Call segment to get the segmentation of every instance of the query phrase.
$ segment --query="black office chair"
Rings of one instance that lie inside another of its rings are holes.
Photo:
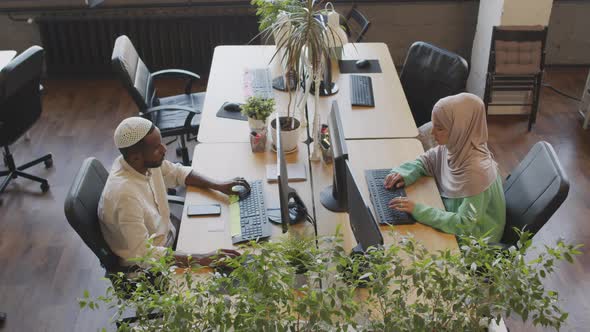
[[[507,178],[504,187],[504,191],[506,202],[506,224],[501,243],[507,245],[515,245],[519,238],[513,227],[533,233],[537,233],[567,198],[569,190],[569,182],[553,148],[549,143],[542,141],[535,144],[520,163]]]
[[[121,266],[120,259],[109,247],[104,238],[101,231],[97,211],[100,198],[108,177],[108,173],[102,164],[96,158],[90,157],[85,160],[74,178],[73,182],[66,196],[64,207],[65,214],[68,222],[97,257],[101,265],[105,270],[105,276],[109,278],[115,287],[119,284],[115,282],[117,277],[115,275],[120,272],[126,273],[136,271],[138,266]],[[180,204],[184,204],[184,199],[177,197],[169,197],[169,202]],[[117,322],[117,326],[124,322],[130,323],[135,321],[138,317],[130,317]],[[157,314],[148,316],[151,318],[157,317]],[[119,287],[126,287],[126,285],[119,285]],[[129,288],[123,288],[127,291]]]
[[[468,65],[465,59],[458,55],[425,42],[420,41],[412,44],[409,49],[401,72],[400,79],[406,97],[417,126],[419,127],[431,120],[431,115],[432,109],[436,102],[442,98],[464,92],[469,71]]]
[[[345,29],[346,33],[348,37],[351,42],[361,42],[363,39],[371,24],[364,14],[359,11],[355,3],[345,17],[345,22],[341,22]]]
[[[5,177],[0,186],[0,194],[4,192],[10,181],[18,177],[23,177],[41,183],[40,188],[44,192],[49,191],[49,184],[47,180],[24,172],[24,170],[43,162],[48,169],[53,165],[52,155],[49,154],[19,166],[17,166],[8,146],[14,143],[31,128],[40,117],[42,110],[40,83],[43,61],[43,49],[38,46],[32,46],[13,59],[10,63],[5,66],[0,73],[0,145],[4,150],[4,165],[9,169],[0,171],[0,177]]]
[[[195,138],[198,133],[205,96],[205,92],[197,93],[191,93],[193,81],[200,78],[197,74],[188,71],[179,69],[169,69],[151,73],[138,54],[130,39],[123,34],[116,39],[111,60],[113,68],[139,108],[140,115],[152,121],[160,130],[163,137],[178,136],[180,140],[180,146],[177,150],[177,155],[182,156],[183,165],[190,166],[190,160],[188,150],[186,146],[186,141]],[[153,79],[163,75],[175,75],[189,78],[183,94],[161,98],[157,97]]]

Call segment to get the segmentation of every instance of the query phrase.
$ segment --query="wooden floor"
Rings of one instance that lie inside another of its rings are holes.
[[[3,331],[95,331],[101,327],[113,328],[108,322],[111,313],[105,308],[95,311],[79,311],[76,299],[87,289],[93,295],[102,295],[107,284],[102,278],[102,271],[96,258],[67,223],[63,213],[63,201],[73,176],[86,157],[95,156],[109,167],[117,154],[112,141],[113,130],[121,119],[136,114],[135,105],[117,82],[108,80],[83,81],[79,80],[45,81],[44,114],[30,132],[30,141],[22,139],[12,148],[18,163],[49,152],[54,153],[54,168],[47,170],[40,165],[32,169],[33,174],[48,178],[52,189],[46,194],[41,194],[38,184],[19,178],[10,185],[7,192],[1,196],[4,202],[0,209],[0,311],[8,312],[8,319]],[[577,104],[544,88],[538,122],[532,133],[526,133],[526,118],[494,117],[489,119],[490,145],[505,177],[536,141],[545,140],[553,144],[570,179],[571,185],[569,197],[561,208],[535,238],[535,244],[551,243],[561,237],[590,247],[590,131],[581,130],[581,118],[577,112]],[[590,325],[590,256],[585,248],[585,255],[577,259],[575,265],[561,264],[556,274],[547,280],[546,286],[559,291],[563,306],[571,313],[568,325],[562,330],[569,331],[587,330]],[[587,74],[587,69],[559,69],[551,68],[545,80],[562,90],[575,96],[580,96]],[[528,324],[508,320],[511,331],[537,331]],[[164,82],[158,90],[165,94],[176,82]],[[168,159],[175,159],[173,148],[168,151]]]

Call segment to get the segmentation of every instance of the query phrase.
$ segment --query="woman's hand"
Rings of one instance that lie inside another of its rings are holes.
[[[241,186],[245,187],[247,192],[251,191],[250,190],[250,185],[244,178],[238,177],[229,181],[223,182],[218,184],[215,189],[227,195],[236,195],[239,194],[231,189],[235,186]]]
[[[415,205],[415,203],[411,200],[406,197],[396,197],[389,202],[389,208],[394,209],[408,213],[412,213],[414,209]]]
[[[389,189],[396,188],[400,188],[406,185],[403,178],[400,174],[393,172],[386,177],[384,183],[384,187],[389,190]]]

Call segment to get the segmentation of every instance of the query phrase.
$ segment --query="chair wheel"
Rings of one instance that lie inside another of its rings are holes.
[[[176,153],[177,157],[181,157],[182,155],[182,148],[178,147],[180,148],[176,148]]]
[[[45,160],[44,163],[46,168],[51,168],[53,165],[53,160],[51,159],[47,159],[49,160]]]
[[[44,191],[44,193],[48,191],[50,187],[48,183],[46,182],[42,183],[41,183],[40,187],[42,191],[43,193]]]

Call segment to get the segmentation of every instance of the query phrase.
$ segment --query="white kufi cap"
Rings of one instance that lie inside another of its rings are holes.
[[[153,125],[151,121],[141,117],[131,117],[122,121],[118,126],[115,131],[114,135],[114,139],[116,147],[120,149],[129,147],[134,145],[137,143],[147,135]]]

